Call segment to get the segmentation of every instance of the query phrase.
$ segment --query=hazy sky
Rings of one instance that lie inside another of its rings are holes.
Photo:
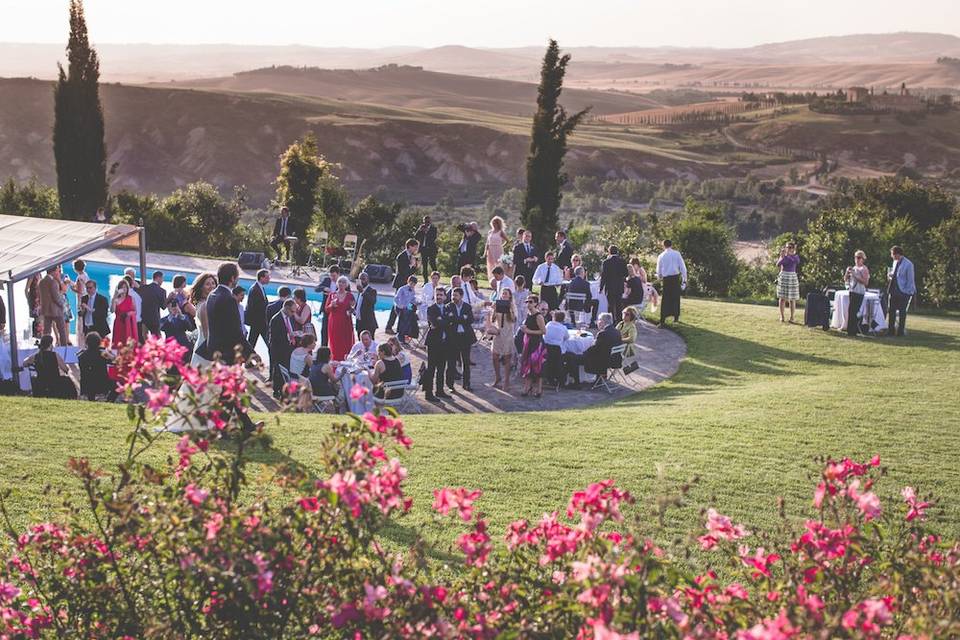
[[[93,42],[300,44],[320,46],[376,47],[394,45],[436,46],[446,44],[495,47],[541,45],[549,35],[565,46],[599,45],[644,46],[668,45],[736,47],[817,36],[904,31],[956,32],[960,27],[960,2],[956,0],[770,0],[534,0],[86,0],[85,5]],[[63,42],[67,36],[66,0],[0,0],[0,42]]]

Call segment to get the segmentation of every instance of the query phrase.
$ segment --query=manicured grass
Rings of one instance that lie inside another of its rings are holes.
[[[805,514],[813,491],[808,476],[818,455],[865,457],[878,453],[892,476],[880,489],[890,506],[903,483],[936,493],[943,502],[933,517],[946,534],[960,535],[960,464],[960,410],[957,403],[960,386],[960,322],[952,318],[910,317],[910,336],[901,340],[852,338],[777,322],[774,308],[707,301],[686,301],[679,331],[688,343],[689,354],[674,379],[624,401],[578,411],[521,414],[411,417],[406,422],[416,445],[404,458],[411,474],[407,486],[416,503],[413,511],[389,536],[398,543],[409,542],[410,524],[425,524],[431,536],[440,532],[429,511],[432,488],[459,484],[486,491],[478,505],[490,516],[495,533],[517,516],[537,518],[543,511],[564,508],[570,492],[595,480],[611,477],[642,499],[634,512],[652,523],[650,499],[675,483],[699,476],[682,507],[670,513],[662,540],[696,526],[700,508],[709,504],[754,527],[777,523],[776,497],[785,497],[788,516]],[[122,458],[127,428],[123,408],[96,404],[0,398],[0,485],[12,489],[10,504],[18,523],[49,516],[57,500],[42,493],[44,485],[76,488],[63,469],[68,456],[86,456],[105,466]],[[250,475],[266,477],[279,464],[293,460],[313,468],[330,417],[285,414],[272,429],[276,449],[257,455],[258,469]]]

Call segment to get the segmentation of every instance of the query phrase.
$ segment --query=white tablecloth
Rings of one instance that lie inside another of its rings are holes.
[[[863,318],[872,310],[872,320],[870,324],[872,330],[883,330],[887,328],[886,319],[883,312],[879,294],[867,292],[857,313],[858,318]],[[835,329],[843,330],[847,329],[847,320],[849,304],[849,290],[838,290],[835,295],[830,326]]]
[[[572,329],[568,331],[569,337],[565,344],[565,352],[570,353],[581,354],[585,352],[588,348],[594,344],[595,340],[594,336],[588,332],[582,332]]]
[[[11,358],[9,336],[6,336],[0,346],[0,379],[12,379]],[[75,346],[68,346],[64,347],[54,347],[53,350],[59,354],[66,364],[77,364],[79,348]],[[19,365],[22,367],[24,360],[38,351],[37,347],[31,343],[19,343],[18,348]],[[20,388],[26,390],[31,389],[29,370],[20,370]]]
[[[598,280],[590,281],[591,295],[599,301],[599,308],[598,313],[604,313],[608,311],[608,303],[606,293],[600,293],[600,281]]]

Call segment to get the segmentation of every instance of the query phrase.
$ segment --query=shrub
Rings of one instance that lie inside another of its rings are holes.
[[[683,254],[688,271],[689,292],[711,296],[726,296],[736,276],[739,264],[732,248],[733,237],[730,228],[723,222],[722,213],[719,209],[712,209],[688,200],[684,210],[685,215],[667,228],[666,235],[672,239],[674,247]]]
[[[456,544],[463,556],[463,571],[441,577],[424,557],[422,540],[406,554],[388,554],[377,541],[384,528],[411,508],[402,488],[407,473],[393,452],[412,445],[395,415],[367,414],[334,425],[326,437],[320,474],[312,478],[300,467],[283,469],[277,478],[277,499],[238,499],[247,483],[243,465],[250,447],[267,439],[262,429],[242,430],[236,420],[248,404],[243,365],[214,365],[203,374],[179,363],[183,348],[151,337],[144,346],[124,349],[119,366],[126,394],[145,386],[148,403],[128,408],[135,425],[126,459],[112,475],[79,458],[68,465],[85,489],[86,513],[71,508],[65,522],[40,523],[16,533],[5,518],[12,545],[0,568],[0,638],[215,637],[223,638],[418,637],[739,638],[951,638],[960,632],[960,547],[931,533],[924,522],[933,502],[910,487],[903,488],[901,505],[883,505],[876,492],[880,461],[826,460],[813,495],[813,513],[800,525],[785,520],[776,533],[758,533],[710,508],[696,544],[709,566],[698,574],[663,550],[623,516],[635,497],[606,479],[572,494],[567,506],[536,521],[514,520],[497,546],[481,510],[483,492],[456,486],[434,490],[433,510],[457,523]],[[167,463],[159,468],[141,462],[141,452],[170,440],[153,429],[172,412],[198,416],[214,425],[211,431],[180,436]],[[171,369],[189,383],[190,392],[171,394]],[[235,452],[216,454],[215,440],[232,441]]]
[[[930,267],[923,281],[926,295],[937,306],[960,303],[960,214],[943,222],[930,232],[928,260]]]
[[[11,178],[0,187],[0,214],[47,218],[60,218],[60,207],[56,189],[45,185],[34,178],[25,183],[18,183]]]

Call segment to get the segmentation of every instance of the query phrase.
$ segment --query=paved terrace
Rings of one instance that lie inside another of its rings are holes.
[[[423,413],[490,413],[555,410],[583,407],[625,397],[654,385],[674,374],[686,353],[685,343],[672,331],[657,328],[641,320],[635,347],[640,367],[629,376],[626,385],[615,385],[613,395],[603,390],[590,391],[585,383],[582,390],[555,390],[545,384],[543,396],[539,398],[519,396],[523,381],[514,372],[510,393],[491,387],[494,376],[490,351],[479,344],[473,348],[472,393],[461,391],[458,383],[454,399],[435,404],[425,401],[421,392],[417,392],[416,399]],[[147,270],[159,269],[171,274],[177,271],[215,271],[221,260],[152,252],[147,252]],[[250,374],[256,382],[253,403],[256,410],[270,412],[280,409],[266,384],[265,372],[255,371]],[[136,266],[139,260],[136,251],[105,249],[86,256],[89,260]],[[313,273],[300,277],[287,276],[288,269],[278,269],[273,272],[272,283],[308,287],[315,286],[319,274]],[[415,375],[426,358],[426,351],[412,346],[408,352]],[[376,285],[380,292],[392,296],[393,289],[386,285]],[[379,329],[375,340],[382,342],[389,337]],[[255,278],[255,271],[242,270],[242,277]],[[591,374],[581,376],[582,383],[592,378]]]

